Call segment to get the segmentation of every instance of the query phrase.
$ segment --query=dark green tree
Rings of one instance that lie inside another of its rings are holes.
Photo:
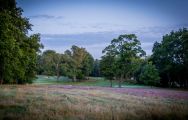
[[[93,61],[94,61],[92,56],[84,49],[86,48],[81,48],[77,46],[73,45],[71,49],[71,52],[70,50],[66,50],[64,54],[64,70],[66,74],[66,76],[68,76],[73,79],[72,80],[76,82],[77,81],[81,79],[85,79],[87,75],[88,76],[91,72],[93,67]]]
[[[120,80],[119,81],[119,87],[121,87],[121,84],[123,80],[127,80],[131,77],[133,77],[134,72],[138,66],[138,64],[140,60],[141,57],[145,55],[145,52],[142,50],[140,41],[137,38],[135,34],[126,34],[125,35],[121,35],[116,39],[114,39],[111,41],[111,45],[107,46],[103,51],[103,53],[109,54],[113,56],[115,61],[114,63],[114,67],[117,69],[114,69],[114,71],[116,75],[116,79]]]
[[[165,86],[174,87],[172,86],[187,87],[188,85],[188,79],[187,75],[188,71],[187,67],[187,63],[188,49],[187,45],[188,37],[188,30],[184,28],[185,29],[179,29],[181,30],[174,32],[173,30],[171,33],[164,36],[163,35],[163,39],[161,43],[156,42],[153,47],[153,54],[151,57],[152,62],[153,62],[159,71],[160,72],[161,82],[162,85]]]
[[[153,66],[151,62],[149,62],[149,63],[143,66],[140,76],[140,81],[141,81],[146,85],[154,86],[159,85],[160,81],[159,73],[157,69],[156,69],[154,65]]]
[[[30,83],[35,76],[36,72],[36,64],[37,52],[39,52],[39,48],[43,46],[39,43],[40,41],[40,36],[39,34],[35,34],[30,36],[27,34],[30,29],[31,31],[31,25],[26,17],[22,17],[22,12],[24,11],[20,8],[16,6],[16,4],[15,0],[0,0],[0,79],[1,83]]]
[[[113,56],[107,55],[104,56],[103,55],[100,63],[100,68],[102,76],[103,76],[107,79],[110,80],[110,85],[112,88],[112,83],[114,79],[115,75],[114,67],[115,63],[114,64],[115,61],[113,60],[115,60]]]
[[[85,55],[84,60],[83,60],[81,69],[82,73],[85,77],[87,76],[88,77],[91,73],[93,69],[94,64],[94,60],[91,54],[86,51],[84,52],[86,52]]]
[[[101,75],[100,67],[100,63],[101,61],[97,59],[95,59],[92,72],[91,75],[91,76],[96,77],[100,77]]]

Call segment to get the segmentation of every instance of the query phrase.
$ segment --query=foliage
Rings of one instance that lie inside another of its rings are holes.
[[[97,59],[96,58],[93,65],[93,69],[91,75],[91,76],[96,77],[100,77],[101,76],[101,72],[100,67],[101,66],[100,63],[101,61]]]
[[[57,53],[53,50],[46,50],[46,52],[45,50],[41,56],[39,54],[38,59],[38,74],[42,74],[50,76],[55,75],[57,76],[57,80],[58,80],[61,74],[61,70],[62,66],[61,67],[62,55],[58,53]]]
[[[65,64],[63,65],[65,70],[65,74],[73,79],[73,81],[77,81],[77,79],[82,79],[89,75],[92,71],[94,59],[93,58],[85,49],[86,48],[80,48],[77,46],[73,45],[70,52],[70,50],[65,51],[64,56],[64,62]]]
[[[112,86],[112,80],[114,80],[115,73],[114,70],[115,69],[114,62],[114,57],[109,55],[105,55],[107,56],[102,56],[101,62],[100,65],[101,63],[100,67],[102,76],[103,76],[107,79],[110,80],[111,84],[111,88]]]
[[[149,63],[147,64],[144,66],[143,66],[140,76],[140,80],[143,81],[144,84],[147,85],[155,86],[159,84],[160,80],[159,82],[160,79],[158,70],[156,69],[154,65],[151,64],[153,63]]]
[[[188,81],[187,77],[188,71],[188,47],[188,30],[184,28],[185,29],[179,29],[181,30],[174,32],[173,30],[171,33],[164,36],[163,35],[163,39],[161,43],[155,42],[154,46],[153,47],[153,55],[151,56],[151,60],[155,65],[159,71],[160,72],[161,80],[161,84],[164,86],[171,86],[169,87],[175,86],[184,87],[188,87]]]
[[[22,17],[22,12],[24,11],[20,8],[16,7],[16,3],[14,0],[10,0],[4,1],[1,0],[0,3],[0,79],[1,83],[30,83],[35,76],[37,52],[39,52],[39,48],[43,46],[39,43],[40,41],[40,36],[39,34],[35,34],[30,36],[28,36],[28,30],[31,30],[31,26],[32,26],[29,22],[27,18]]]
[[[124,79],[126,80],[132,77],[139,64],[140,58],[145,55],[145,52],[142,50],[140,41],[137,39],[136,35],[132,34],[128,34],[123,35],[120,35],[117,39],[113,39],[111,42],[111,45],[107,46],[102,52],[107,54],[101,59],[105,59],[105,57],[112,57],[110,64],[111,65],[110,71],[113,71],[113,74],[112,74],[115,78],[119,80],[119,87],[121,87],[121,83]],[[109,70],[105,71],[102,72],[106,73],[104,72],[109,72]]]
[[[67,76],[73,79],[73,81],[77,81],[77,79],[83,79],[87,76],[89,76],[92,71],[93,67],[93,61],[94,63],[93,57],[84,49],[86,48],[80,48],[74,45],[74,47],[73,45],[70,52],[70,50],[66,50],[64,54],[61,54],[57,53],[53,50],[47,50],[43,52],[43,54],[38,56],[38,73],[44,75],[53,76],[57,75],[57,81],[61,75]]]

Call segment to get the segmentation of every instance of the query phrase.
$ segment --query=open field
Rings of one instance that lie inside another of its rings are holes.
[[[63,119],[71,119],[82,120],[86,119],[93,120],[91,119],[114,120],[135,120],[139,119],[144,120],[150,120],[154,119],[167,120],[173,119],[175,120],[188,119],[188,91],[172,90],[167,89],[147,88],[118,88],[100,87],[82,86],[60,85],[2,85],[0,88],[0,119],[9,119],[30,120],[37,119],[35,120],[50,119],[56,120]]]
[[[92,86],[109,87],[110,85],[110,81],[108,80],[106,80],[102,77],[90,77],[89,80],[85,80],[78,82],[72,82],[72,80],[66,77],[60,77],[58,81],[57,82],[56,76],[50,76],[48,77],[44,75],[38,75],[36,79],[35,79],[33,84],[38,85],[45,85],[43,84],[50,85],[55,85],[59,84],[64,85],[68,85],[85,86]],[[140,85],[132,83],[124,82],[122,83],[122,87],[127,87],[125,88],[129,87],[130,88],[134,87],[138,88],[139,87],[144,88],[142,87],[148,88],[148,86]],[[113,87],[118,87],[118,81],[113,81]]]

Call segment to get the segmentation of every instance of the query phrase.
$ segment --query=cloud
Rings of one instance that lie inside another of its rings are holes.
[[[162,36],[166,34],[167,34],[173,30],[177,30],[181,28],[186,27],[186,24],[178,25],[162,27],[158,26],[152,27],[147,27],[139,28],[136,30],[129,30],[113,31],[95,32],[91,32],[76,34],[42,34],[41,37],[41,41],[44,45],[46,50],[47,49],[53,49],[58,51],[59,52],[63,53],[65,49],[71,49],[69,48],[73,45],[75,45],[86,48],[94,57],[95,58],[100,58],[102,55],[102,51],[106,46],[110,44],[110,42],[113,38],[117,38],[120,34],[130,34],[132,33],[137,35],[139,40],[141,41],[141,45],[144,50],[146,51],[147,55],[151,55],[152,53],[152,48],[155,41],[161,42],[160,41],[162,40]]]
[[[42,34],[41,37],[41,41],[44,45],[46,50],[47,49],[52,49],[57,51],[61,53],[68,49],[73,45],[75,45],[86,48],[93,56],[95,58],[99,59],[102,55],[102,51],[106,46],[110,44],[110,41],[114,38],[116,38],[121,34],[129,33],[125,32],[121,31],[122,32],[105,32],[89,33],[65,35],[66,34]],[[149,38],[146,36],[141,36],[143,37],[138,36],[139,39],[139,41],[141,37],[142,39],[141,43],[143,48],[147,53],[147,54],[151,54],[151,50],[155,39],[151,38]],[[160,40],[160,38],[157,38],[157,40]]]
[[[41,15],[37,15],[29,16],[29,18],[36,19],[61,19],[65,17],[61,16],[56,16],[44,14],[39,14]]]

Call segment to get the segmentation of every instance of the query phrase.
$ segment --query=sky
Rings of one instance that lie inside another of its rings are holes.
[[[30,22],[33,26],[29,34],[40,33],[41,35],[41,42],[44,46],[43,51],[48,49],[55,50],[60,53],[62,53],[73,45],[86,48],[93,56],[95,59],[99,59],[102,55],[102,50],[108,45],[113,38],[117,38],[121,34],[136,34],[141,43],[142,48],[146,51],[147,55],[152,55],[152,48],[154,41],[162,41],[162,36],[169,33],[173,30],[177,30],[184,27],[188,29],[188,0],[17,0],[17,6],[21,7],[24,11],[22,16],[29,18]]]

